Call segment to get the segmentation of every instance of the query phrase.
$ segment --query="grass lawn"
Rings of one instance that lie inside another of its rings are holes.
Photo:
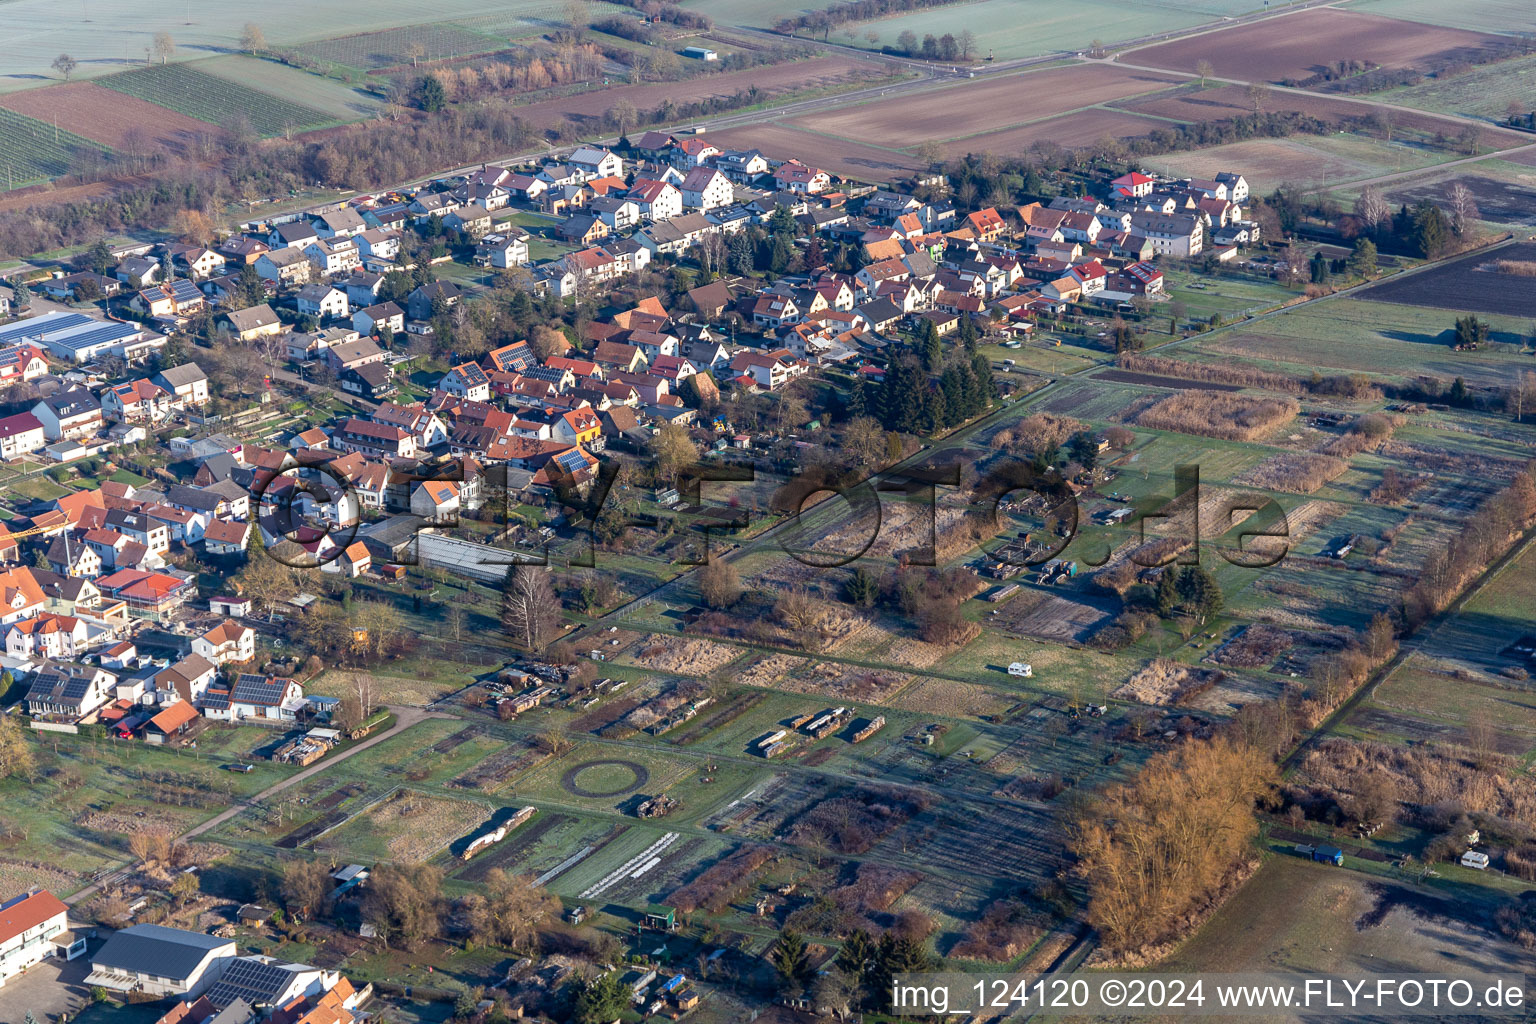
[[[3,485],[11,492],[29,498],[46,501],[55,499],[71,493],[71,490],[56,483],[44,475],[37,475]]]

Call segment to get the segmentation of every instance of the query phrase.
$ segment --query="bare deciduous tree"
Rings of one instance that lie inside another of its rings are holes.
[[[550,584],[545,567],[522,564],[510,566],[504,581],[501,608],[501,617],[503,625],[515,643],[530,651],[541,650],[553,637],[557,629],[559,614],[559,603]]]

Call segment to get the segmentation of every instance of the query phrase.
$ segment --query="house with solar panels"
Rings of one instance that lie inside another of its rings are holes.
[[[292,679],[266,676],[253,673],[241,673],[231,687],[224,689],[210,689],[203,695],[202,708],[204,716],[212,720],[235,722],[248,721],[256,723],[286,724],[293,721],[305,704],[302,687]]]

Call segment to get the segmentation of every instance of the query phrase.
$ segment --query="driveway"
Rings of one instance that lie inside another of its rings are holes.
[[[89,994],[83,983],[90,971],[90,957],[99,947],[102,939],[90,940],[86,953],[69,962],[50,959],[9,980],[0,989],[0,1021],[21,1022],[29,1011],[40,1024],[58,1019],[60,1015],[67,1013],[72,1017],[78,1009],[88,1002]]]

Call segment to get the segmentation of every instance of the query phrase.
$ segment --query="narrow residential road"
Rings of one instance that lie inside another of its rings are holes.
[[[395,722],[389,729],[367,738],[344,751],[321,761],[239,802],[217,815],[191,828],[177,836],[176,840],[189,840],[216,828],[239,814],[385,740],[420,722],[430,719],[451,719],[456,716],[415,707],[390,705],[389,709],[395,716]],[[89,898],[99,890],[105,882],[94,882],[64,898],[63,903],[75,905]]]

